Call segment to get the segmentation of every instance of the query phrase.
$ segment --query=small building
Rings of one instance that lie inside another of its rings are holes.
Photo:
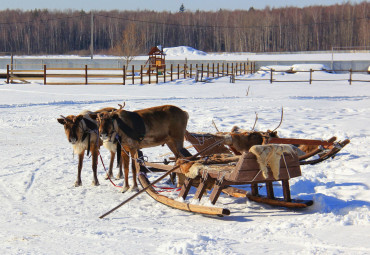
[[[157,66],[160,69],[165,67],[165,55],[163,51],[162,46],[156,46],[152,48],[149,53],[148,52],[149,57],[148,61],[151,69],[153,68],[154,70]]]

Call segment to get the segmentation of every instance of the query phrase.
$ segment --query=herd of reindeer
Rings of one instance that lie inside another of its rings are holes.
[[[190,157],[191,155],[184,147],[184,142],[187,124],[189,116],[187,112],[173,105],[166,105],[153,107],[134,111],[126,111],[123,104],[117,108],[109,107],[100,109],[96,111],[84,111],[77,115],[62,116],[56,120],[63,125],[68,142],[72,145],[74,153],[78,155],[78,167],[77,180],[74,182],[76,187],[82,185],[81,177],[84,155],[91,153],[93,176],[93,180],[92,185],[99,185],[97,173],[98,158],[100,154],[99,150],[102,145],[111,152],[111,157],[106,179],[113,177],[113,166],[115,157],[117,156],[117,165],[119,169],[116,179],[124,178],[124,184],[122,188],[122,193],[128,190],[133,191],[138,191],[137,178],[137,170],[133,161],[137,158],[139,149],[158,146],[166,144],[174,155],[175,159]],[[235,127],[227,134],[218,132],[218,135],[223,137],[224,144],[227,145],[240,153],[249,151],[252,146],[264,144],[266,139],[270,137],[277,137],[276,129],[282,124],[280,122],[279,126],[272,131],[260,132],[254,130],[254,126],[251,131],[242,130]],[[129,170],[130,154],[132,162],[132,186],[129,185]],[[184,175],[177,174],[178,180],[177,185],[181,186],[185,179]],[[303,150],[310,150],[313,148],[299,148]],[[284,117],[282,111],[281,121]],[[124,175],[123,177],[122,165],[124,170]]]

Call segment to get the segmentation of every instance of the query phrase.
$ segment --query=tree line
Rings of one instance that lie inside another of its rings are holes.
[[[126,51],[133,49],[140,54],[148,52],[151,47],[158,45],[169,47],[184,45],[208,52],[272,52],[329,50],[334,47],[369,46],[370,35],[369,18],[370,3],[366,1],[356,4],[346,3],[327,6],[273,8],[241,10],[197,11],[193,12],[187,11],[174,13],[168,12],[142,11],[93,11],[93,42],[95,53],[122,54],[126,46]],[[11,52],[15,54],[88,54],[91,42],[91,13],[70,10],[60,11],[41,10],[37,9],[29,11],[13,10],[7,10],[0,11],[0,52]]]

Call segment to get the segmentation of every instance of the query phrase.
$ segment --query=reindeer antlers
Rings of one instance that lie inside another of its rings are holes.
[[[279,124],[275,129],[271,131],[271,133],[275,131],[281,126],[283,119],[283,115],[284,111],[283,113],[283,108],[282,106],[281,113],[281,119]]]
[[[118,103],[119,107],[119,110],[123,109],[125,106],[125,102],[123,102],[123,105],[119,104]]]
[[[258,119],[258,115],[256,111],[255,114],[256,116],[254,124],[252,128],[252,131],[256,130],[255,129],[256,124]]]

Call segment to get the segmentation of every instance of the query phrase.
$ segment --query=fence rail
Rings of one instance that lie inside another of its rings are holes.
[[[351,86],[353,81],[354,82],[370,82],[370,79],[355,79],[354,80],[353,75],[359,73],[365,73],[370,74],[370,72],[348,69],[350,70],[335,70],[336,73],[337,72],[348,72],[349,76],[348,79],[314,79],[313,76],[314,72],[320,72],[322,73],[324,71],[329,73],[333,73],[334,71],[332,70],[315,70],[311,69],[308,71],[304,71],[284,72],[287,73],[309,73],[309,76],[307,80],[290,80],[286,79],[282,80],[278,80],[274,78],[274,72],[285,73],[282,71],[275,71],[274,69],[270,69],[269,72],[269,78],[236,78],[236,74],[234,74],[230,77],[230,81],[231,83],[235,83],[235,81],[261,81],[265,80],[270,82],[271,85],[274,82],[307,82],[311,85],[313,81],[348,81]],[[365,76],[369,77],[368,75]]]
[[[44,65],[42,70],[15,70],[10,68],[10,65],[7,65],[6,79],[7,84],[20,82],[27,83],[31,80],[42,80],[44,85],[115,85],[138,84],[147,84],[163,82],[167,82],[179,79],[195,78],[198,81],[204,81],[215,78],[236,74],[241,75],[255,72],[255,62],[244,62],[201,64],[190,65],[184,64],[172,64],[163,68],[157,68],[146,67],[142,65],[138,66],[133,65],[128,67],[124,66],[121,68],[90,68],[86,64],[84,68],[57,68]]]

